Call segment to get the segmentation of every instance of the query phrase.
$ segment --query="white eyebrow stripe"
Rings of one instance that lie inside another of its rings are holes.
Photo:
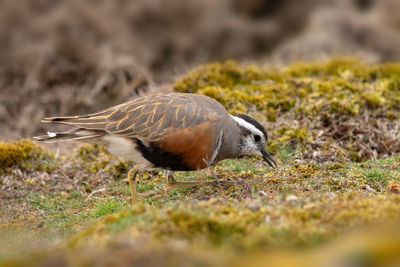
[[[241,126],[249,130],[253,133],[255,133],[261,136],[264,136],[264,134],[252,124],[239,117],[237,117],[233,115],[230,116]]]

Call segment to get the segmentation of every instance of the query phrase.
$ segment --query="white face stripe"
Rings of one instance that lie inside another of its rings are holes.
[[[260,130],[256,128],[253,124],[249,123],[243,119],[239,117],[232,115],[231,115],[234,120],[241,126],[247,129],[253,133],[253,134],[257,134],[261,136],[259,137],[263,137],[264,135]]]
[[[216,147],[215,148],[212,154],[210,159],[209,159],[207,163],[208,165],[209,166],[213,164],[220,150],[222,144],[222,140],[223,132],[222,129],[217,139]]]

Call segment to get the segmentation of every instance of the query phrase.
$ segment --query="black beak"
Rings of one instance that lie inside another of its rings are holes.
[[[273,168],[278,167],[277,163],[275,161],[272,157],[267,151],[263,151],[262,154],[263,152],[263,157],[264,161],[265,161]]]

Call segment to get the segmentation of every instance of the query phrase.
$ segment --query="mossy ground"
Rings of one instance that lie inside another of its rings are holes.
[[[141,199],[135,207],[131,207],[129,188],[124,178],[131,165],[110,155],[100,146],[75,146],[66,150],[63,145],[42,147],[27,141],[0,144],[0,159],[12,162],[1,175],[0,246],[0,263],[18,266],[35,264],[51,266],[56,264],[91,265],[122,265],[159,266],[160,261],[167,266],[183,265],[188,266],[241,266],[245,264],[265,266],[373,266],[399,263],[400,240],[400,155],[393,145],[393,151],[375,149],[374,156],[352,151],[359,145],[372,149],[368,142],[376,141],[373,134],[363,141],[367,133],[350,131],[353,135],[337,136],[328,131],[321,135],[316,129],[327,131],[319,116],[330,116],[337,119],[333,127],[359,120],[355,127],[363,127],[365,113],[376,121],[364,126],[382,130],[382,120],[396,125],[399,86],[396,76],[398,65],[368,66],[356,61],[341,60],[323,64],[296,65],[286,69],[262,70],[255,67],[241,67],[233,63],[217,64],[202,67],[175,84],[178,90],[198,88],[200,93],[213,94],[223,89],[225,93],[213,95],[233,111],[249,112],[261,120],[271,134],[269,146],[279,164],[279,169],[272,169],[255,156],[222,161],[213,168],[220,179],[243,180],[243,184],[227,188],[200,187],[190,188],[167,188],[162,172],[153,172],[140,175],[138,189]],[[375,84],[390,84],[391,91],[382,93],[382,104],[371,104],[363,92],[369,90],[375,94]],[[176,173],[176,180],[211,180],[208,171]],[[356,101],[348,106],[351,110],[358,104],[357,113],[334,105],[334,99],[338,93],[353,94],[337,101]],[[324,81],[332,89],[330,94],[317,93]],[[323,101],[315,113],[309,110],[312,101]],[[390,133],[392,145],[399,141],[394,133]],[[299,79],[312,79],[307,83],[299,83]],[[383,110],[390,113],[392,118],[382,115]],[[332,79],[341,81],[332,87]],[[290,98],[302,98],[290,104]],[[354,85],[361,90],[347,90]],[[348,82],[345,88],[338,85]]]
[[[218,100],[231,112],[242,112],[253,115],[265,125],[271,139],[270,149],[274,152],[281,150],[283,146],[295,144],[298,149],[297,158],[310,159],[321,162],[328,161],[361,161],[400,153],[400,64],[367,65],[359,60],[343,58],[321,63],[298,63],[285,68],[261,68],[257,66],[241,66],[232,61],[205,65],[197,68],[175,83],[174,88],[181,92],[194,92],[210,96]]]

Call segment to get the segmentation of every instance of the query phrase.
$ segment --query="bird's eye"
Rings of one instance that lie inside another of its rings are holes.
[[[261,140],[261,137],[258,135],[254,135],[254,140],[257,142]]]

